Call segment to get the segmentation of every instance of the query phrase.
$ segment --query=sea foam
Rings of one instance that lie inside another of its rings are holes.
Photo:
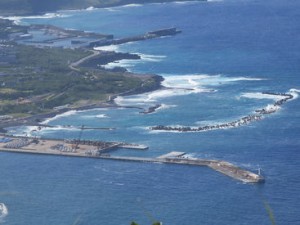
[[[160,62],[167,57],[166,56],[160,55],[143,54],[141,54],[143,53],[133,53],[139,55],[141,58],[141,60],[153,62]]]
[[[173,108],[177,107],[177,105],[173,105],[163,104],[155,111],[161,110]]]
[[[223,0],[207,0],[207,2],[223,2]]]
[[[91,11],[97,9],[95,7],[91,6],[85,9],[88,11]]]
[[[275,95],[267,94],[256,92],[254,93],[245,93],[241,94],[240,98],[241,97],[245,98],[260,99],[269,99],[277,101],[278,100],[286,98],[284,97],[286,96]]]
[[[110,118],[105,114],[99,114],[94,117],[98,118]]]
[[[206,90],[198,89],[189,90],[187,89],[182,89],[170,88],[168,89],[162,89],[147,93],[136,95],[129,96],[125,97],[120,96],[115,99],[115,103],[122,106],[126,106],[133,105],[140,106],[152,104],[156,102],[169,97],[178,96],[188,95],[188,94],[204,92]]]
[[[118,6],[118,8],[125,8],[136,7],[140,7],[144,5],[141,4],[126,4],[128,5]]]
[[[167,56],[156,55],[152,55],[137,53],[132,53],[138,55],[142,58],[138,59],[122,59],[117,61],[111,62],[103,66],[107,69],[112,69],[116,67],[123,67],[129,70],[130,72],[130,69],[140,63],[149,62],[161,62]],[[96,47],[95,50],[107,51],[122,52],[119,47],[114,45],[109,45],[111,46]]]
[[[106,69],[112,69],[116,67],[123,67],[127,69],[129,72],[130,70],[130,68],[134,67],[136,65],[136,61],[135,60],[127,59],[123,59],[118,61],[112,62],[111,62],[103,66]]]
[[[68,117],[68,116],[76,114],[78,111],[74,110],[71,110],[66,112],[55,116],[47,119],[40,123],[43,124],[47,124],[53,121],[63,117]]]
[[[5,222],[3,220],[8,214],[8,209],[4,203],[0,203],[0,223]]]
[[[293,99],[297,99],[299,95],[298,93],[300,93],[300,90],[298,89],[293,88],[291,89],[290,89],[288,93],[292,95],[293,97]]]
[[[137,106],[149,105],[167,98],[175,96],[182,96],[192,94],[196,94],[208,92],[215,92],[216,90],[206,88],[206,86],[216,86],[225,84],[229,82],[248,81],[253,81],[262,80],[259,78],[237,77],[228,77],[220,75],[213,75],[202,74],[198,75],[164,75],[164,80],[162,84],[165,88],[151,92],[135,95],[123,97],[118,97],[115,99],[115,103],[122,106],[136,105]]]
[[[68,17],[70,16],[65,14],[59,13],[47,13],[43,15],[31,16],[16,16],[2,17],[2,18],[14,21],[14,23],[18,25],[21,24],[22,24],[22,20],[25,19],[44,19],[59,18],[63,18]]]
[[[162,83],[162,85],[166,87],[179,88],[202,88],[202,86],[218,86],[233,82],[246,81],[258,81],[262,80],[261,78],[239,77],[229,77],[222,75],[209,75],[205,74],[193,75],[177,75],[169,76],[171,75],[164,74],[165,79]]]
[[[116,52],[120,52],[120,50],[119,45],[107,45],[109,46],[105,46],[95,47],[94,50],[103,51],[109,51],[113,52],[112,51]]]

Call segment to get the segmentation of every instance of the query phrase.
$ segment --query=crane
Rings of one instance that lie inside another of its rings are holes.
[[[75,139],[75,145],[72,146],[72,148],[76,151],[77,148],[78,150],[78,146],[80,143],[83,132],[85,126],[83,124],[80,129],[79,135],[77,139],[76,141]]]

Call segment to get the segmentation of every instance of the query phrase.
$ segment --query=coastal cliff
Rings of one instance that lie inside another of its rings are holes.
[[[100,54],[85,62],[80,65],[82,67],[90,67],[94,68],[108,64],[108,63],[126,59],[134,60],[138,60],[142,58],[139,55],[135,54],[126,53],[116,52],[109,52],[104,51],[100,53]]]

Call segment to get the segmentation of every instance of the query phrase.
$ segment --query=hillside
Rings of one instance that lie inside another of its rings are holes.
[[[86,8],[91,6],[96,7],[108,7],[127,4],[136,3],[142,4],[143,3],[167,2],[171,2],[175,0],[67,0],[53,1],[29,0],[0,0],[0,14],[5,16],[10,15],[20,15],[33,14],[37,14],[64,9],[79,9]],[[176,0],[177,1],[185,1],[183,0]],[[197,1],[202,1],[200,0],[194,0]]]

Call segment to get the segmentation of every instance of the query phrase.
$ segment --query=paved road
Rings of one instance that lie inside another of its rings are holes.
[[[82,58],[79,60],[70,64],[69,67],[71,69],[75,71],[80,72],[80,69],[76,68],[77,67],[82,63],[100,54],[100,52],[99,51],[91,50],[91,51],[93,54],[87,56],[83,58]]]

